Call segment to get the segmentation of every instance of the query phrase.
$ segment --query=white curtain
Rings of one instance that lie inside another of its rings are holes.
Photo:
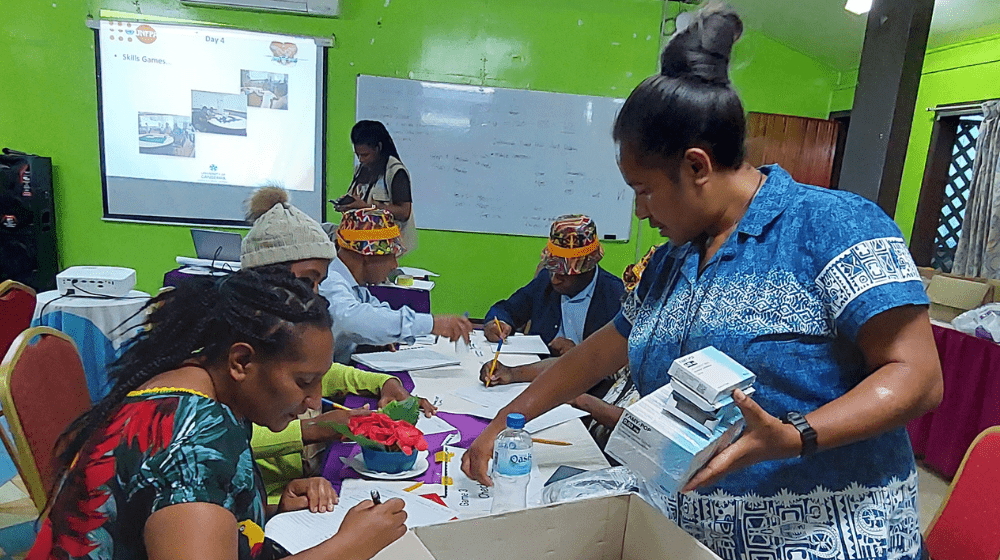
[[[984,118],[979,130],[968,203],[952,272],[959,275],[1000,279],[1000,100],[982,103]]]

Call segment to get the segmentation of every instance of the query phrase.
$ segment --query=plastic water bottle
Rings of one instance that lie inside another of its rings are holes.
[[[490,513],[498,513],[526,508],[526,498],[532,463],[532,441],[530,435],[524,430],[525,420],[523,414],[513,413],[507,416],[506,422],[507,428],[498,435],[494,447],[493,470],[493,501]]]

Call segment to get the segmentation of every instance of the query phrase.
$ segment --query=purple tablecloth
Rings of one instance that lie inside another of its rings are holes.
[[[176,286],[179,282],[189,278],[194,277],[194,275],[184,273],[180,272],[180,268],[166,272],[164,275],[163,282],[163,287],[169,287]]]
[[[371,294],[381,301],[389,304],[392,309],[397,310],[404,306],[409,307],[418,313],[430,313],[431,308],[430,301],[430,291],[409,289],[383,285],[367,286]],[[163,279],[163,287],[176,286],[178,282],[195,275],[180,272],[181,268],[166,272]]]
[[[360,453],[360,447],[352,442],[331,444],[324,465],[322,476],[331,482],[335,490],[339,493],[344,478],[362,478],[357,472],[343,464],[341,458],[348,458]],[[438,416],[456,428],[461,434],[461,440],[449,444],[461,448],[467,448],[488,424],[490,420],[468,415],[440,412]],[[430,484],[439,483],[441,479],[441,464],[433,462],[434,455],[442,449],[444,440],[451,432],[430,435],[425,437],[428,443],[428,457],[430,465],[427,471],[412,480]],[[374,408],[378,405],[376,399],[352,395],[345,398],[344,405],[353,408],[360,408],[367,404]],[[397,376],[408,391],[412,392],[415,385],[406,371],[392,374]]]
[[[397,310],[405,305],[418,313],[430,313],[430,291],[410,289],[383,285],[366,286],[370,293],[381,301],[389,304],[392,309]]]
[[[1000,425],[1000,345],[951,329],[932,325],[934,335],[942,366],[944,389],[943,399],[938,408],[910,422],[907,427],[915,453],[931,468],[948,477],[954,476],[968,448],[979,433],[988,427]]]

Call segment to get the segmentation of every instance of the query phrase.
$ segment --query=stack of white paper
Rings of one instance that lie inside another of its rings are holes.
[[[228,261],[204,259],[189,257],[177,256],[175,260],[178,264],[195,267],[208,268],[212,268],[230,271],[236,271],[240,270],[241,266],[239,261]]]
[[[484,416],[492,419],[506,406],[526,389],[529,383],[516,383],[512,384],[488,387],[482,386],[466,387],[454,390],[452,394],[482,407]],[[568,405],[561,405],[529,421],[525,426],[525,430],[532,433],[587,415],[587,413]]]
[[[382,352],[359,354],[352,355],[352,359],[356,362],[383,372],[414,371],[439,367],[459,365],[460,361],[456,359],[439,353],[427,346],[414,345],[402,348],[395,352]]]
[[[503,343],[500,352],[501,355],[508,354],[539,354],[546,355],[550,354],[550,350],[539,335],[522,335],[516,334],[507,337]],[[488,343],[488,351],[492,353],[496,353],[498,343]]]

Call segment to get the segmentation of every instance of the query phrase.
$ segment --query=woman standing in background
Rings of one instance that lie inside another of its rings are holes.
[[[416,249],[417,239],[413,216],[410,174],[401,161],[395,145],[385,126],[380,121],[361,120],[352,128],[351,138],[359,163],[356,169],[347,195],[334,202],[336,210],[340,212],[373,206],[391,213],[401,232],[401,241],[405,254]]]

